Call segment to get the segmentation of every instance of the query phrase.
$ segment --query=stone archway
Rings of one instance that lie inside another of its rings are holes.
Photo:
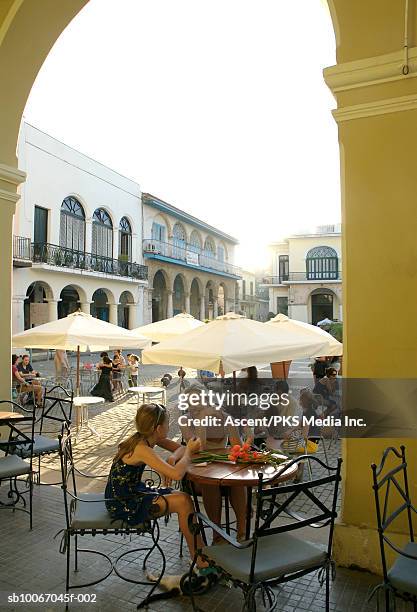
[[[162,270],[158,270],[153,277],[152,290],[152,323],[167,318],[168,294],[166,276]]]
[[[334,314],[337,309],[337,297],[333,291],[327,288],[313,290],[308,299],[308,308],[310,312],[310,320],[313,325],[315,325],[320,321],[327,318],[331,320],[335,318]]]
[[[115,308],[114,302],[114,298],[111,292],[107,289],[99,288],[93,293],[92,298],[91,309],[90,311],[92,316],[107,322],[117,323],[117,314],[116,315],[116,320],[112,321],[113,316],[112,308]]]
[[[67,316],[80,309],[81,303],[81,299],[79,293],[75,287],[71,285],[67,285],[67,286],[63,288],[60,294],[60,300],[58,303],[58,318],[62,318]]]
[[[182,274],[178,274],[175,278],[173,284],[173,314],[174,316],[183,312],[185,312],[186,308],[185,297],[185,286],[184,279]]]
[[[134,299],[132,293],[129,291],[123,291],[120,296],[119,300],[118,309],[118,325],[126,329],[131,329],[130,322],[130,308],[129,304],[134,304]]]
[[[35,326],[51,321],[49,303],[56,306],[56,303],[53,299],[53,293],[51,287],[46,283],[42,281],[36,281],[30,284],[26,292],[26,297],[24,301],[24,330],[29,329]]]
[[[401,295],[415,295],[413,268],[417,228],[414,198],[417,186],[415,176],[417,152],[409,131],[417,117],[417,80],[404,72],[404,3],[399,2],[328,0],[336,37],[338,66],[325,70],[325,79],[336,96],[338,106],[335,117],[339,125],[339,140],[341,148],[344,264],[343,279],[347,357],[344,362],[344,372],[350,376],[415,378],[417,374],[417,329],[415,325],[415,299],[402,302],[401,316],[391,328],[385,324],[392,316],[392,292]],[[24,174],[17,169],[16,144],[21,117],[28,95],[42,63],[62,31],[88,0],[44,0],[37,2],[26,0],[4,0],[0,17],[0,107],[2,111],[0,119],[0,238],[4,257],[0,269],[3,304],[11,304],[12,228],[18,185],[24,181]],[[347,491],[340,524],[336,529],[336,551],[340,560],[365,568],[376,569],[377,539],[374,527],[374,510],[367,469],[370,462],[378,460],[388,440],[346,440],[345,447],[344,485]],[[0,322],[0,360],[8,363],[11,350],[11,321],[7,313]],[[10,370],[0,370],[0,397],[7,398],[10,394]],[[417,444],[413,440],[407,447],[409,463],[417,466]],[[384,265],[388,243],[395,258]],[[372,334],[372,342],[367,341],[370,329],[384,329],[384,334]],[[415,40],[415,19],[410,19],[411,41]],[[377,295],[378,309],[372,308]]]
[[[191,282],[190,291],[190,314],[194,317],[198,319],[200,318],[201,300],[200,286],[198,281],[195,277]]]

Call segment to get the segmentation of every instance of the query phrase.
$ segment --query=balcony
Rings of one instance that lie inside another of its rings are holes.
[[[110,258],[90,253],[87,253],[60,246],[44,243],[34,243],[32,246],[32,259],[34,264],[44,263],[49,265],[92,272],[96,272],[123,277],[127,277],[139,280],[147,280],[148,276],[148,267],[135,263]]]
[[[13,236],[13,267],[32,267],[31,248],[31,243],[29,238],[18,236]]]
[[[143,242],[143,252],[145,257],[151,257],[157,259],[166,260],[183,265],[208,271],[237,278],[241,278],[241,272],[240,268],[226,261],[222,261],[210,256],[206,253],[196,252],[196,245],[182,244],[184,245],[164,242],[154,239],[145,239]]]
[[[312,272],[291,272],[285,275],[279,276],[268,276],[263,278],[262,285],[267,285],[271,286],[276,285],[285,285],[291,283],[314,282],[334,282],[341,281],[341,271],[316,271]]]

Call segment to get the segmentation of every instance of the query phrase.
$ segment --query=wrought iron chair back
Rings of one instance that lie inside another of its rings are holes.
[[[119,520],[113,522],[109,514],[106,519],[107,513],[102,504],[114,500],[105,498],[104,494],[87,494],[78,492],[77,481],[77,474],[90,478],[107,478],[109,474],[103,475],[97,475],[87,474],[77,469],[74,462],[71,433],[68,425],[64,423],[59,437],[60,445],[60,457],[62,477],[62,483],[61,487],[63,491],[66,527],[63,531],[63,536],[60,551],[67,554],[66,591],[75,588],[88,587],[102,582],[113,572],[122,579],[133,584],[149,585],[151,587],[147,596],[141,605],[145,605],[147,601],[159,584],[165,571],[166,563],[164,553],[158,542],[160,533],[158,519],[152,519],[141,525],[131,526]],[[100,534],[112,534],[150,536],[147,545],[125,551],[115,560],[103,552],[91,549],[82,549],[78,547],[78,536],[90,535],[94,536]],[[78,553],[85,553],[96,554],[106,559],[108,563],[108,570],[104,575],[95,580],[83,583],[71,584],[70,577],[70,553],[72,536],[75,541],[75,572],[78,568]],[[122,573],[118,566],[119,563],[127,555],[146,551],[141,568],[145,569],[147,561],[154,551],[158,551],[162,561],[162,568],[156,581],[146,581],[128,577]],[[91,516],[85,526],[74,522],[79,505],[89,506],[93,510],[87,514]],[[100,508],[99,517],[94,520],[94,506]],[[131,499],[126,497],[117,499],[121,501]]]
[[[265,487],[262,474],[259,474],[257,494],[255,522],[253,536],[253,544],[250,577],[253,581],[258,544],[260,539],[271,535],[298,530],[308,526],[315,528],[330,526],[327,547],[327,557],[331,558],[333,539],[334,523],[337,516],[337,500],[342,459],[338,459],[336,466],[327,465],[317,457],[310,455],[303,455],[296,458],[286,465],[280,473],[281,476],[295,464],[299,464],[304,461],[313,462],[327,471],[328,475],[316,479],[298,483],[291,483],[273,487]],[[302,497],[308,500],[312,505],[312,513],[303,515],[292,510],[291,506]],[[330,504],[324,503],[320,496],[330,484],[333,487]],[[279,525],[272,525],[277,519],[281,519]]]
[[[371,464],[376,511],[383,574],[385,582],[389,582],[387,562],[385,551],[385,544],[399,554],[412,558],[416,557],[405,554],[403,550],[397,546],[387,534],[387,530],[405,512],[410,542],[414,542],[414,532],[412,512],[417,512],[410,499],[410,492],[408,484],[407,465],[405,454],[405,446],[400,446],[400,451],[391,446],[383,452],[381,463],[377,467],[376,463]],[[401,503],[391,513],[388,508],[392,507],[393,495],[396,491]],[[388,471],[384,472],[384,468],[389,459],[399,459],[396,465]]]
[[[62,426],[65,422],[69,426],[71,423],[74,393],[66,389],[61,385],[57,384],[45,390],[42,407],[41,416],[39,422],[39,434],[46,433],[61,433]],[[52,432],[45,432],[44,427],[45,421],[58,423],[59,427],[58,431]]]
[[[12,420],[9,421],[9,435],[7,441],[1,444],[1,449],[5,454],[5,459],[10,455],[16,455],[18,449],[23,447],[27,449],[26,462],[16,456],[16,462],[22,462],[23,466],[27,463],[29,465],[24,473],[21,469],[19,474],[15,475],[16,466],[11,466],[11,470],[8,475],[3,476],[3,479],[10,481],[10,487],[9,496],[13,500],[9,503],[1,503],[0,507],[16,509],[26,512],[30,515],[30,529],[32,529],[32,523],[33,509],[32,505],[33,489],[33,453],[35,424],[36,420],[33,412],[25,409],[15,402],[7,400],[0,400],[0,407],[4,410],[7,405],[10,412],[16,412],[23,414],[24,418],[15,422]],[[22,475],[27,475],[28,483],[28,489],[22,493],[29,492],[29,510],[26,510],[26,502],[17,486],[18,477]],[[16,506],[20,499],[23,503],[23,507]]]

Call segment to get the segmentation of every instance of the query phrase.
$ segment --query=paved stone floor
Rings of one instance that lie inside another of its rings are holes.
[[[65,525],[62,491],[56,486],[35,487],[34,500],[34,528],[29,532],[28,516],[21,512],[2,511],[0,522],[0,610],[64,610],[63,604],[10,604],[6,599],[13,593],[65,593],[65,556],[59,553],[60,536],[53,538]],[[84,428],[77,437],[74,454],[77,466],[84,471],[95,474],[106,474],[119,441],[127,437],[133,430],[132,420],[136,410],[136,401],[126,398],[119,403],[107,404],[90,409],[90,421],[99,434],[100,439]],[[367,603],[367,598],[379,578],[368,573],[338,568],[336,579],[331,588],[331,610],[335,612],[362,611],[376,610],[376,602]],[[136,609],[136,604],[145,597],[149,587],[124,582],[112,574],[104,583],[77,592],[96,594],[96,604],[71,605],[69,610],[82,610],[90,606],[99,611],[122,612]],[[314,574],[290,583],[278,591],[277,611],[287,612],[324,610],[324,592]],[[172,518],[167,526],[161,521],[161,544],[167,560],[167,574],[183,574],[187,568],[187,556],[179,557],[179,536],[176,521]],[[207,612],[218,612],[227,609],[242,610],[243,600],[239,591],[220,584],[205,595],[198,598],[199,607]],[[114,558],[125,552],[142,545],[144,538],[116,536],[81,537],[80,546],[104,551]],[[92,580],[106,570],[105,561],[85,553],[81,556],[79,572],[72,579]],[[172,599],[156,602],[149,608],[150,612],[191,610],[190,601],[183,596]],[[126,574],[136,578],[142,575],[141,553],[133,553],[124,558],[121,568]],[[141,369],[141,383],[149,383],[160,378],[165,371],[173,371],[172,367],[146,366]],[[59,473],[57,458],[50,457],[43,460],[42,479],[51,482],[56,481]],[[103,481],[81,478],[78,483],[80,491],[100,491],[104,489]],[[178,387],[174,381],[168,397],[169,410],[174,417]],[[295,364],[293,372],[300,377],[307,376],[309,372],[306,362]],[[156,556],[149,561],[149,570],[157,570],[160,562]],[[333,445],[328,452],[334,460],[339,452],[338,445]],[[319,542],[323,539],[309,532],[304,536]],[[413,609],[399,603],[397,607],[398,612]],[[172,417],[173,436],[179,436]],[[5,491],[0,489],[0,498],[4,499]]]

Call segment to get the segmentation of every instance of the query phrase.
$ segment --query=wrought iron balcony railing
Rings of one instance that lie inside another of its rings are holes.
[[[317,270],[309,272],[291,272],[287,274],[279,276],[268,276],[263,278],[262,284],[267,285],[279,285],[284,283],[299,282],[307,282],[312,281],[321,282],[341,280],[341,271],[324,270],[322,271]]]
[[[15,265],[31,265],[31,243],[29,238],[13,235],[13,258]]]
[[[143,253],[148,254],[165,256],[175,260],[182,261],[189,265],[199,266],[208,268],[214,271],[221,272],[239,277],[241,276],[241,269],[238,267],[226,261],[222,261],[208,254],[207,252],[201,251],[196,246],[181,242],[165,242],[150,238],[143,240]]]
[[[32,246],[32,253],[33,263],[44,263],[55,266],[104,273],[118,276],[129,277],[139,280],[147,280],[148,276],[148,270],[147,266],[131,262],[114,259],[99,255],[84,252],[46,243],[34,243]]]

